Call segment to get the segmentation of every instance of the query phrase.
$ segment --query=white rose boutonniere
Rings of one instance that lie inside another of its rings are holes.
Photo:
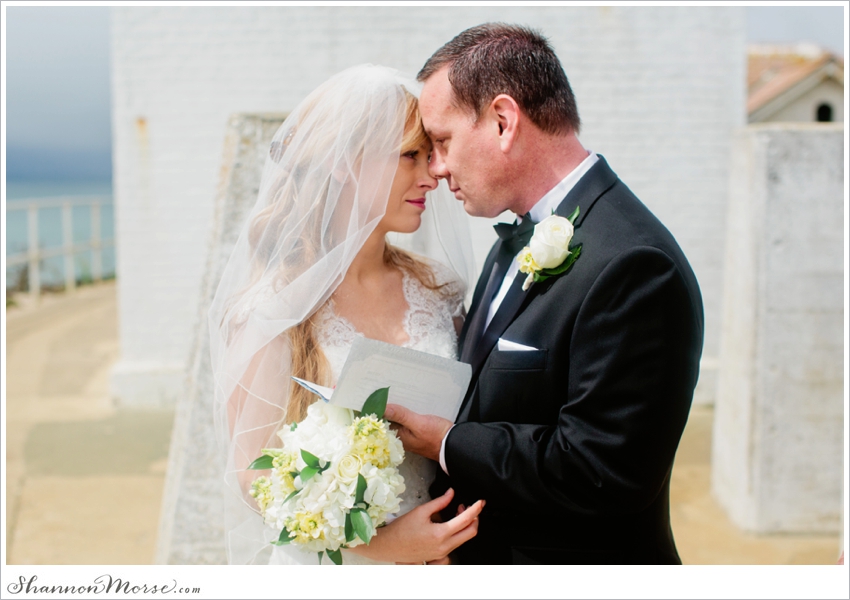
[[[574,233],[574,222],[580,212],[578,206],[570,216],[566,218],[553,214],[536,225],[528,245],[518,254],[519,267],[521,272],[528,274],[522,288],[525,292],[534,282],[541,281],[566,272],[580,255],[581,245],[573,248],[569,245]]]

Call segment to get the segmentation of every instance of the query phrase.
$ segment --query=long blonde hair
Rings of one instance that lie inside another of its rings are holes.
[[[291,352],[291,375],[322,385],[329,386],[332,378],[330,366],[317,339],[314,322],[317,312],[281,335],[288,335]],[[417,279],[425,288],[438,291],[446,284],[438,284],[433,271],[430,266],[402,249],[392,246],[387,242],[384,249],[383,258],[385,264],[406,272]],[[417,99],[406,91],[406,112],[404,133],[402,139],[401,154],[418,148],[429,139],[422,125]],[[316,397],[298,384],[291,380],[289,397],[284,422],[288,423],[301,421],[306,415],[307,407],[315,401]]]

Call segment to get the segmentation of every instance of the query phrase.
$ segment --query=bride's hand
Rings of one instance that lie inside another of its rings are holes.
[[[449,565],[453,564],[452,561],[451,556],[447,556],[442,558],[431,561],[426,562],[427,565]],[[460,504],[457,511],[457,515],[459,515],[465,511],[466,507],[462,504]]]
[[[452,519],[444,523],[435,521],[439,516],[439,512],[447,507],[454,495],[453,490],[449,489],[444,495],[413,509],[379,530],[368,545],[360,545],[349,550],[365,557],[384,562],[392,562],[418,564],[435,561],[442,561],[455,549],[477,535],[479,521],[478,517],[485,504],[485,500],[479,500]]]

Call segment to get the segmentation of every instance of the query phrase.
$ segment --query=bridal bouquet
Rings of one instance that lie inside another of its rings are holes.
[[[382,388],[370,395],[359,413],[321,401],[311,404],[303,421],[283,428],[278,434],[284,445],[279,449],[264,449],[261,456],[250,465],[250,469],[271,470],[270,476],[261,476],[254,481],[250,493],[257,503],[266,524],[280,532],[276,545],[294,544],[319,554],[320,564],[324,552],[336,564],[342,564],[341,549],[369,543],[376,529],[385,523],[388,515],[398,511],[405,483],[397,468],[405,458],[402,443],[383,418],[389,388]]]

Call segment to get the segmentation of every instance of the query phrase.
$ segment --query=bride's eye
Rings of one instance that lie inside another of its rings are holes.
[[[403,156],[410,158],[415,160],[419,152],[418,150],[414,150],[403,154]]]

